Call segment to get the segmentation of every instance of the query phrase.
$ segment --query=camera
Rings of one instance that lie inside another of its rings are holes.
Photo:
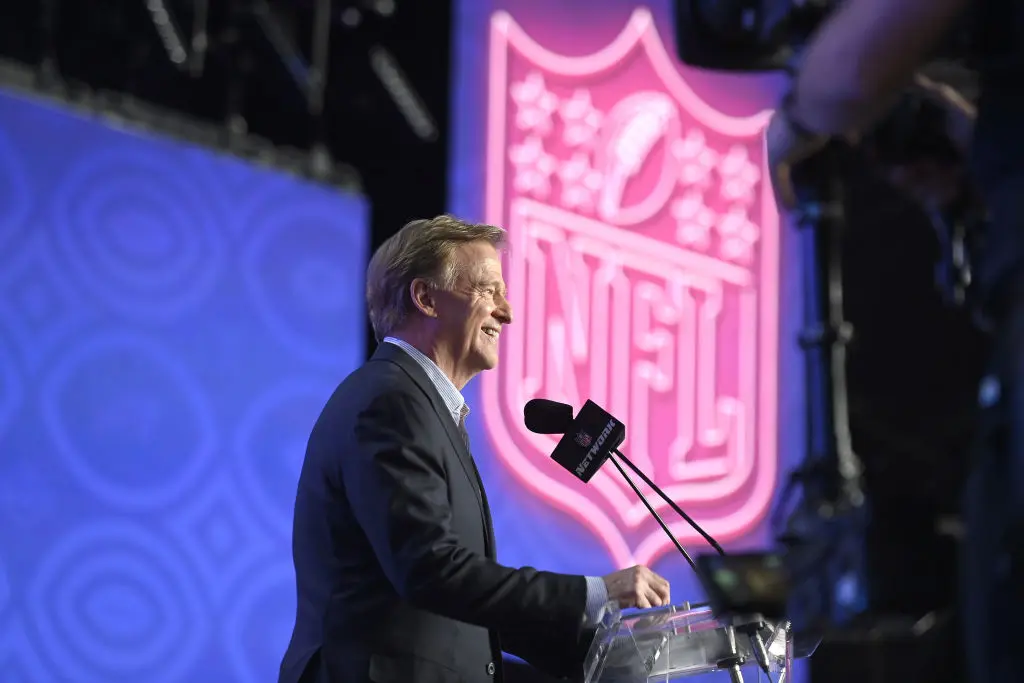
[[[685,64],[700,69],[751,73],[791,70],[813,34],[826,18],[843,3],[839,0],[675,0],[673,9],[678,58]],[[943,60],[971,60],[979,52],[973,22],[963,22],[934,57]]]
[[[787,70],[798,56],[810,36],[837,4],[838,0],[701,0],[677,0],[674,5],[676,42],[679,59],[688,66],[719,71],[760,72]]]

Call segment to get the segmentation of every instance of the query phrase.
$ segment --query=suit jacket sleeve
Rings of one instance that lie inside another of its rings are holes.
[[[576,633],[581,629],[586,597],[585,577],[505,567],[462,546],[452,529],[444,455],[424,445],[422,435],[429,433],[436,414],[426,399],[399,391],[380,395],[356,417],[354,451],[341,457],[342,482],[354,513],[367,536],[386,575],[401,596],[415,606],[454,619],[496,630],[555,629]]]
[[[503,650],[524,660],[537,669],[556,678],[574,681],[582,679],[584,661],[596,634],[596,629],[591,628],[575,633],[560,631],[543,632],[536,630],[516,630],[504,631],[499,634]]]

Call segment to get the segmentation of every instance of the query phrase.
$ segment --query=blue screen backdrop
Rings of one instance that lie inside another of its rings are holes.
[[[181,143],[132,133],[11,94],[0,94],[0,682],[72,683],[273,681],[294,617],[294,582],[290,554],[290,524],[295,485],[309,428],[337,381],[364,359],[363,280],[368,249],[365,200]]]

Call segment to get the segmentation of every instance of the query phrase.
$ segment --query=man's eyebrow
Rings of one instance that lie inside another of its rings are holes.
[[[504,291],[506,287],[504,282],[502,280],[493,278],[483,278],[477,281],[477,286],[483,288],[494,288],[498,290]]]

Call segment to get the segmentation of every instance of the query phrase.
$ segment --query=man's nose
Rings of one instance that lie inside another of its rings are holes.
[[[511,305],[508,300],[502,297],[501,301],[495,310],[494,315],[498,320],[504,324],[511,324],[513,320],[513,311]]]

